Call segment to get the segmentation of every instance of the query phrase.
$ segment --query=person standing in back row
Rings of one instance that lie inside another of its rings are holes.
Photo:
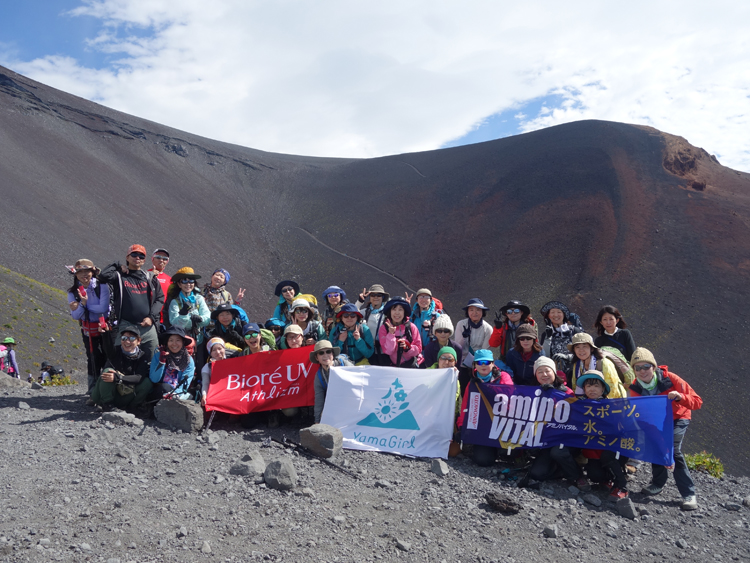
[[[162,292],[165,296],[171,283],[171,277],[164,272],[170,258],[169,253],[164,248],[157,248],[154,252],[151,259],[153,267],[147,271],[147,276],[150,280],[152,277],[157,279],[161,286]],[[163,312],[163,308],[160,314],[160,323],[164,324]]]
[[[158,346],[158,341],[156,325],[160,322],[160,315],[165,299],[159,280],[152,276],[150,280],[142,268],[146,258],[146,251],[142,245],[134,244],[128,249],[125,265],[116,262],[105,267],[98,277],[100,282],[111,284],[114,300],[114,314],[118,324],[126,322],[137,327],[140,332],[140,348],[149,360]],[[108,358],[112,358],[114,342],[109,341],[107,351]],[[111,332],[117,335],[117,330]]]

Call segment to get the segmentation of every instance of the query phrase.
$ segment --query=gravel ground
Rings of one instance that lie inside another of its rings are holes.
[[[83,385],[44,389],[0,389],[0,464],[5,480],[0,498],[0,561],[182,562],[187,561],[448,561],[583,561],[606,557],[610,561],[634,561],[649,557],[692,561],[723,560],[750,561],[750,479],[728,477],[718,480],[704,474],[693,474],[699,489],[700,510],[688,514],[679,510],[679,496],[672,479],[662,494],[654,498],[631,494],[639,515],[634,520],[622,517],[603,492],[595,493],[602,506],[590,504],[563,482],[544,483],[540,490],[519,489],[501,472],[507,467],[478,468],[462,456],[448,460],[449,473],[442,478],[430,471],[431,461],[344,450],[336,460],[357,478],[273,442],[264,447],[267,437],[298,439],[299,426],[245,430],[231,418],[218,415],[211,430],[199,435],[175,432],[147,419],[143,425],[117,426],[103,421],[83,400]],[[300,479],[295,490],[282,492],[229,473],[229,468],[252,450],[260,452],[266,462],[290,459]],[[496,513],[485,501],[486,492],[505,494],[523,506],[518,515]],[[641,469],[630,485],[636,491],[647,482],[648,470]]]

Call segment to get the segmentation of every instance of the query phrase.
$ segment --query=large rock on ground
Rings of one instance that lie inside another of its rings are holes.
[[[294,488],[297,483],[297,474],[291,461],[287,460],[280,460],[269,463],[266,468],[264,475],[265,482],[269,487],[280,490],[289,490]]]
[[[102,420],[105,422],[109,422],[115,425],[122,425],[141,426],[143,425],[143,421],[135,416],[134,414],[120,411],[121,412],[107,412],[102,414]]]
[[[343,434],[339,429],[325,424],[315,424],[310,427],[306,428],[300,430],[300,444],[316,455],[323,458],[330,458],[335,456],[342,450]]]
[[[162,400],[158,402],[154,408],[154,415],[159,422],[167,426],[187,432],[198,432],[202,429],[204,416],[203,409],[197,404],[191,401],[188,401],[174,400]]]
[[[3,372],[0,372],[0,388],[30,388],[31,384],[25,381],[9,376]]]
[[[264,482],[264,475],[266,467],[266,464],[260,452],[252,451],[243,457],[241,461],[234,464],[230,469],[229,473],[233,475],[238,475],[246,477],[254,481],[256,484]]]

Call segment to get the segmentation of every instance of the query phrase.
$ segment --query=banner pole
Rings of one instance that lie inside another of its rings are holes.
[[[212,411],[212,412],[208,422],[205,428],[205,430],[211,429],[210,428],[211,424],[217,411]]]

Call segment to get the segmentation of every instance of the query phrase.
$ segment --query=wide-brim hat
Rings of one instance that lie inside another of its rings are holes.
[[[160,345],[166,346],[170,336],[174,335],[181,336],[183,343],[183,347],[187,347],[192,343],[192,339],[186,336],[184,330],[181,328],[176,326],[172,326],[167,330],[159,334],[158,338]]]
[[[570,344],[566,344],[569,351],[573,351],[574,347],[579,344],[589,344],[592,349],[598,349],[594,344],[593,338],[588,334],[584,332],[580,332],[572,336],[572,340]]]
[[[320,364],[317,358],[317,353],[322,350],[332,349],[334,357],[338,356],[341,352],[340,347],[334,347],[329,341],[325,340],[321,340],[316,343],[313,351],[311,351],[309,356],[312,363]]]
[[[368,289],[368,293],[372,293],[383,294],[383,299],[386,303],[390,298],[390,294],[386,292],[383,286],[379,284],[374,284]]]
[[[570,316],[570,312],[568,308],[561,302],[557,301],[550,301],[543,306],[540,311],[543,317],[548,318],[549,311],[552,309],[558,309],[563,312],[565,321],[569,320]]]
[[[584,383],[586,380],[590,380],[594,379],[600,381],[603,385],[605,389],[605,395],[609,394],[610,390],[610,386],[609,385],[604,378],[602,372],[595,370],[587,370],[581,377],[577,378],[576,382],[576,386],[582,389],[584,388]]]
[[[171,276],[171,282],[177,285],[183,279],[188,279],[197,280],[201,278],[201,276],[196,274],[195,273],[192,267],[184,267],[179,269],[176,273]]]
[[[356,314],[359,319],[363,319],[363,315],[357,308],[355,304],[347,303],[342,306],[336,316],[337,319],[341,319],[342,315],[346,313],[352,313]]]
[[[11,337],[6,337],[2,342],[2,344],[15,344],[15,340]]]
[[[463,309],[468,315],[468,307],[476,307],[482,310],[482,317],[486,316],[486,313],[489,308],[485,306],[481,299],[477,298],[473,298],[468,301],[467,305]]]
[[[397,296],[390,299],[385,305],[383,311],[383,315],[388,316],[390,311],[394,305],[400,305],[404,308],[405,314],[405,319],[409,319],[407,318],[410,317],[412,309],[410,303],[403,297]]]
[[[346,295],[345,291],[341,288],[337,286],[330,286],[322,294],[324,302],[326,301],[327,297],[330,293],[339,293],[341,297],[341,301],[346,300]]]
[[[299,285],[297,282],[290,280],[283,280],[276,285],[275,292],[275,296],[281,296],[281,290],[285,287],[289,286],[294,287],[295,295],[299,294],[300,290]]]
[[[508,309],[515,309],[515,308],[519,309],[526,315],[530,315],[530,308],[522,302],[515,300],[511,300],[499,310],[505,315]]]
[[[232,306],[231,304],[227,303],[221,303],[211,314],[211,319],[215,321],[218,319],[218,315],[223,312],[228,312],[232,314],[235,319],[239,317],[239,311]]]
[[[312,312],[312,309],[308,301],[302,298],[294,300],[289,308],[289,313],[293,313],[296,309],[303,308],[307,309],[310,312]]]
[[[71,271],[71,273],[75,274],[82,271],[86,271],[91,270],[95,277],[99,275],[101,271],[99,268],[95,267],[94,263],[90,260],[86,259],[80,259],[76,261],[76,262]]]

